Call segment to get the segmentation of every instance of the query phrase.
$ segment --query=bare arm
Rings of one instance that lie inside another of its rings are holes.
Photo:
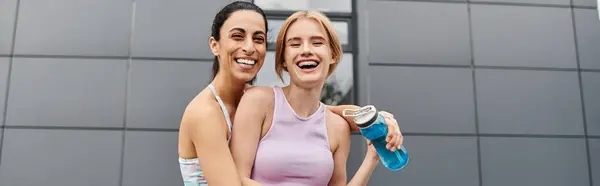
[[[347,175],[346,174],[346,165],[350,148],[350,129],[346,122],[339,116],[335,116],[336,119],[329,120],[327,121],[336,122],[331,124],[335,130],[334,129],[336,140],[338,144],[336,148],[333,153],[334,163],[334,168],[332,176],[328,185],[331,186],[346,186]]]
[[[241,186],[241,181],[239,177],[227,143],[227,137],[226,135],[228,131],[225,119],[222,113],[216,110],[205,107],[203,108],[198,108],[189,114],[183,117],[184,126],[189,127],[189,132],[195,148],[197,156],[209,185],[222,185]]]
[[[256,154],[259,141],[260,141],[263,124],[273,100],[272,101],[273,94],[272,89],[265,87],[255,87],[246,91],[239,104],[236,112],[232,135],[231,148],[234,161],[240,175],[245,184],[257,183],[251,180],[250,181],[251,172]]]
[[[368,146],[368,150],[364,160],[352,179],[348,184],[350,186],[366,186],[370,178],[370,177],[377,166],[379,162],[379,157],[377,153],[372,144],[371,144],[369,145]]]
[[[328,186],[366,186],[372,173],[376,167],[378,163],[378,156],[372,146],[373,145],[369,146],[369,150],[363,162],[358,170],[348,184],[346,184],[347,177],[346,172],[346,165],[351,144],[350,133],[350,129],[348,125],[342,118],[338,116],[334,116],[330,122],[336,122],[332,123],[335,133],[336,140],[338,145],[334,152],[334,171],[332,177]]]
[[[343,111],[343,110],[348,109],[355,110],[360,108],[359,106],[353,105],[341,105],[335,106],[327,105],[328,110],[329,110],[334,113],[334,114],[344,118],[349,125],[351,131],[354,132],[359,132],[359,130],[358,126],[354,122],[352,117],[345,117],[342,115]]]

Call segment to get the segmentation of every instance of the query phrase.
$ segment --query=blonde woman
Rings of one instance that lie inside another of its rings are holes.
[[[281,78],[282,71],[287,71],[290,77],[290,85],[283,87],[254,87],[246,91],[241,100],[236,113],[232,133],[231,150],[235,164],[243,181],[249,183],[258,182],[263,185],[300,185],[313,186],[366,185],[371,174],[379,161],[377,153],[370,147],[363,163],[351,181],[346,185],[346,163],[350,148],[350,126],[345,119],[327,109],[320,99],[321,91],[327,79],[334,71],[342,56],[341,44],[329,19],[321,13],[313,11],[298,11],[284,22],[276,42],[276,71]]]

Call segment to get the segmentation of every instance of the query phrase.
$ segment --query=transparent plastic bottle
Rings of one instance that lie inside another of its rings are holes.
[[[353,117],[354,122],[358,125],[361,133],[366,139],[370,140],[377,152],[383,165],[390,170],[395,171],[403,169],[407,164],[409,160],[408,154],[404,146],[400,146],[402,147],[393,152],[386,148],[387,143],[385,139],[386,139],[388,131],[384,118],[376,109],[373,105],[369,105],[356,110],[348,110],[344,110],[343,115]],[[349,111],[352,113],[350,114],[345,114]]]

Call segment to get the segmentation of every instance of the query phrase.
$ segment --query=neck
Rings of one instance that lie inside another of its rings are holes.
[[[245,82],[236,81],[233,77],[224,75],[223,73],[218,73],[211,83],[215,88],[217,93],[220,97],[222,101],[226,104],[237,106],[244,92],[245,86],[246,86]]]
[[[322,90],[323,85],[309,88],[304,88],[296,85],[290,82],[290,85],[283,88],[283,91],[286,96],[287,100],[294,111],[299,115],[303,117],[307,117],[311,115],[317,111],[319,107],[320,103],[320,97]]]

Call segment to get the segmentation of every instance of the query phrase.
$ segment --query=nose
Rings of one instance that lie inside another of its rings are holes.
[[[312,54],[312,49],[310,45],[311,44],[304,44],[302,47],[302,55],[308,55]]]
[[[242,49],[247,55],[252,55],[255,51],[254,43],[253,43],[252,39],[246,39],[244,42]]]

